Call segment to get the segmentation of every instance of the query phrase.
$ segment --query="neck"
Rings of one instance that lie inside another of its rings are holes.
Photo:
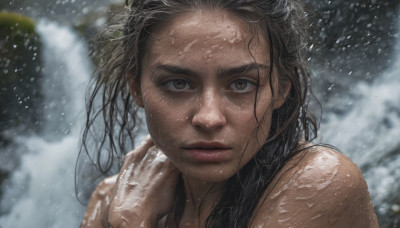
[[[201,212],[203,208],[208,206],[212,209],[218,201],[223,187],[224,183],[210,183],[202,181],[190,179],[184,176],[183,177],[187,206],[191,206],[193,212]]]
[[[184,185],[185,195],[186,201],[180,222],[179,227],[204,227],[206,219],[210,214],[215,205],[218,203],[224,183],[225,182],[217,183],[210,183],[202,181],[191,179],[182,175]]]

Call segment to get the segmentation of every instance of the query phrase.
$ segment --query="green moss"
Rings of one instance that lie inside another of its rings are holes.
[[[8,30],[12,31],[13,30],[22,33],[28,33],[35,34],[35,23],[33,20],[28,17],[19,14],[7,12],[0,12],[0,29],[4,31],[4,30]]]

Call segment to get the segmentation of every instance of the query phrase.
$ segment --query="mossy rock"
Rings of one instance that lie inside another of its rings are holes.
[[[8,12],[0,12],[0,34],[3,34],[0,38],[0,131],[12,128],[34,129],[34,125],[39,119],[41,108],[37,108],[41,105],[42,96],[40,91],[41,71],[41,46],[39,36],[35,31],[35,22],[31,19],[25,16]]]

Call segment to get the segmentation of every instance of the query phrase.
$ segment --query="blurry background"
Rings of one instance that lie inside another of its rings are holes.
[[[85,208],[76,201],[74,189],[74,170],[80,133],[85,113],[84,102],[85,86],[94,68],[94,61],[88,55],[97,45],[93,40],[109,18],[109,11],[122,10],[123,0],[0,0],[0,227],[79,227]],[[396,0],[305,0],[310,13],[312,42],[308,46],[308,60],[314,79],[313,84],[314,90],[323,107],[320,134],[317,141],[333,144],[360,166],[369,186],[370,192],[381,227],[400,227],[400,20],[399,13],[400,1]]]

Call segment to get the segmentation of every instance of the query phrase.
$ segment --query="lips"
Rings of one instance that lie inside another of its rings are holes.
[[[222,143],[216,142],[196,142],[183,147],[184,150],[188,153],[190,157],[199,162],[220,162],[227,158],[228,155],[232,148]]]
[[[206,150],[221,149],[230,149],[230,147],[223,144],[224,143],[214,142],[198,142],[190,144],[189,145],[184,147],[184,148],[189,149],[202,149]]]

